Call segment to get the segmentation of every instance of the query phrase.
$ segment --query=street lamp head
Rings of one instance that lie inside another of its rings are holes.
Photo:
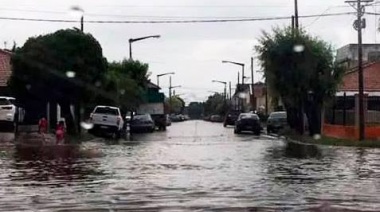
[[[69,11],[70,15],[74,16],[75,17],[82,17],[84,13],[84,11],[81,7],[77,6],[73,6],[71,7],[70,7]]]
[[[174,72],[166,72],[168,73],[158,74],[157,77],[159,77],[167,75],[173,75],[176,73]]]

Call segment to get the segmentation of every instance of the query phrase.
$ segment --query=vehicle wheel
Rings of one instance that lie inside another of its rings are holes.
[[[271,131],[268,127],[267,129],[267,134],[270,134],[271,132]]]
[[[240,130],[235,129],[234,132],[235,134],[239,134],[240,132]]]
[[[154,131],[154,128],[153,128],[148,131],[151,133],[155,132]]]
[[[227,127],[227,124],[223,124],[224,127]]]
[[[260,135],[260,131],[254,131],[254,135],[260,136],[258,135]]]

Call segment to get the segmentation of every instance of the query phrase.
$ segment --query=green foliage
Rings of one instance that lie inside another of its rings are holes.
[[[107,92],[107,96],[100,95],[97,99],[96,103],[110,104],[119,106],[126,110],[132,110],[138,106],[139,104],[143,102],[143,97],[146,92],[146,86],[148,69],[148,65],[138,61],[130,60],[124,60],[121,62],[115,62],[109,63],[106,75],[102,84],[102,89]]]
[[[333,96],[334,96],[343,74],[343,69],[335,63],[332,49],[330,45],[320,39],[311,36],[302,30],[297,32],[289,28],[280,29],[276,27],[271,34],[264,32],[259,44],[256,48],[259,55],[270,92],[276,98],[280,98],[284,104],[288,112],[288,120],[291,126],[295,128],[302,123],[302,114],[305,110],[310,121],[320,121],[315,119],[319,116],[322,106]],[[320,132],[320,128],[315,130]]]
[[[191,119],[198,119],[202,118],[203,112],[203,103],[199,102],[191,102],[188,107],[188,114]]]
[[[168,97],[165,101],[166,104],[170,106],[171,104],[171,112],[177,114],[179,114],[183,112],[185,105],[185,103],[183,99],[178,96],[172,96],[171,99],[169,98]]]
[[[227,107],[226,102],[224,98],[224,95],[219,93],[215,93],[214,95],[208,97],[207,101],[206,101],[204,106],[205,114],[208,115],[225,115],[227,111]]]
[[[99,90],[95,85],[103,79],[107,65],[106,60],[103,56],[101,47],[97,40],[92,36],[77,30],[68,29],[59,31],[50,34],[29,38],[26,42],[23,47],[17,49],[12,57],[13,73],[9,85],[12,91],[17,98],[27,106],[31,99],[36,99],[43,102],[56,102],[61,105],[63,114],[66,119],[69,133],[75,132],[75,127],[74,120],[70,112],[70,105],[74,104],[78,105],[92,100]]]

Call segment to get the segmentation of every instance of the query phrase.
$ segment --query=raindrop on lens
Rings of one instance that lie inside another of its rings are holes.
[[[80,124],[82,128],[86,129],[87,130],[91,129],[95,126],[91,123],[85,122],[81,122],[81,124]]]
[[[124,95],[125,94],[125,90],[123,88],[120,92],[121,95]]]
[[[67,71],[66,74],[67,77],[70,78],[74,78],[76,74],[75,72],[71,71]]]
[[[95,82],[95,86],[98,87],[102,86],[101,85],[101,83],[102,82],[99,81]]]
[[[293,49],[295,53],[296,52],[303,52],[305,48],[304,45],[295,45]]]
[[[27,84],[26,87],[27,90],[30,90],[31,89],[31,85],[29,84]]]

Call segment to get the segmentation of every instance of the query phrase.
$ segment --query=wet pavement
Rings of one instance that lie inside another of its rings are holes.
[[[14,147],[0,148],[0,211],[228,211],[328,211],[378,211],[380,207],[380,149],[368,149],[304,146],[293,144],[288,145],[283,141],[267,135],[257,136],[249,134],[235,135],[232,128],[223,128],[222,124],[199,121],[189,121],[180,123],[173,123],[166,132],[156,132],[151,134],[135,135],[133,141],[103,142],[88,142],[79,147]]]

